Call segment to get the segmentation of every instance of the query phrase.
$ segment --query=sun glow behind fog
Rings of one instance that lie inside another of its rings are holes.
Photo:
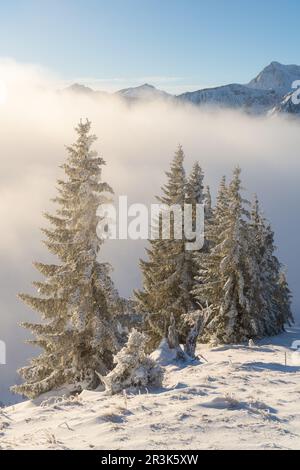
[[[165,181],[164,173],[178,143],[182,144],[186,154],[186,166],[189,170],[194,160],[199,160],[206,174],[206,181],[215,189],[222,175],[229,174],[235,164],[242,166],[244,183],[251,193],[257,192],[264,205],[266,214],[276,226],[280,249],[288,255],[290,242],[294,240],[294,232],[291,228],[296,222],[284,207],[295,203],[299,194],[297,179],[300,167],[298,155],[300,144],[299,124],[278,118],[253,118],[237,112],[228,111],[212,112],[188,105],[177,105],[172,102],[147,102],[129,106],[119,98],[101,95],[96,99],[89,96],[60,92],[57,77],[50,77],[41,67],[19,64],[10,60],[0,61],[0,100],[5,106],[0,108],[0,154],[1,162],[0,185],[0,217],[7,222],[0,236],[0,255],[18,262],[28,257],[34,258],[39,248],[39,234],[37,229],[42,223],[41,213],[49,207],[49,198],[55,196],[55,180],[59,173],[58,167],[65,160],[65,146],[74,140],[74,127],[81,118],[89,118],[99,139],[96,146],[108,163],[103,174],[117,194],[126,194],[131,202],[151,203]],[[113,255],[124,245],[115,243],[111,255],[121,289],[128,291],[136,286],[128,281],[128,270],[138,273],[138,254],[134,248],[127,250],[119,258]],[[293,266],[295,257],[291,257]]]

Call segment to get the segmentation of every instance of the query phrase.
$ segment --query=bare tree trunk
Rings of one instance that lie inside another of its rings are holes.
[[[184,350],[186,354],[192,358],[195,358],[195,352],[196,348],[197,340],[200,334],[201,332],[202,334],[204,324],[202,319],[199,315],[193,327],[190,330],[187,336],[186,342],[184,346]]]
[[[176,349],[179,347],[179,343],[178,334],[175,323],[175,319],[173,314],[171,314],[170,319],[170,324],[168,328],[167,340],[169,345],[170,349]]]
[[[200,306],[201,310],[191,315],[188,315],[187,317],[190,327],[184,347],[184,352],[189,356],[194,359],[195,358],[195,354],[198,337],[202,334],[206,325],[210,320],[212,312],[212,307],[207,304],[206,307],[201,307]]]
[[[180,348],[179,340],[179,336],[176,328],[175,319],[173,314],[171,314],[170,319],[170,324],[168,328],[167,341],[170,348],[176,350],[176,358],[179,360],[184,360],[185,358],[185,354],[181,347]]]
[[[212,311],[212,307],[207,305],[206,308],[201,307],[201,309],[196,312],[190,313],[185,315],[185,319],[186,323],[189,327],[189,331],[187,335],[183,350],[180,345],[178,332],[176,328],[175,319],[172,313],[170,317],[170,322],[169,326],[167,330],[167,341],[170,349],[175,349],[177,352],[177,359],[183,360],[187,360],[188,357],[194,359],[196,358],[195,354],[197,343],[198,337],[202,334],[205,327],[210,318]]]

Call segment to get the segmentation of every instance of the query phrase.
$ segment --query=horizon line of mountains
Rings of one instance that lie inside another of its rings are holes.
[[[262,115],[266,114],[270,115],[285,114],[300,116],[300,105],[293,103],[292,96],[296,90],[292,88],[293,82],[300,80],[300,66],[296,65],[285,65],[278,62],[272,62],[268,66],[263,69],[258,75],[247,84],[241,84],[235,83],[211,88],[207,88],[189,92],[182,93],[178,95],[173,95],[157,88],[147,83],[139,86],[123,89],[110,94],[106,92],[93,90],[93,89],[82,84],[76,83],[63,90],[65,91],[88,95],[97,97],[105,95],[118,96],[132,104],[139,101],[172,100],[178,102],[189,103],[193,105],[217,108],[225,108],[241,110],[249,114],[258,115]]]

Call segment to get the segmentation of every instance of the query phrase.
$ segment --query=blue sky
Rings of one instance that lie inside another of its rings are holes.
[[[11,57],[22,62],[37,63],[48,68],[64,79],[69,80],[80,78],[94,81],[98,88],[107,88],[110,84],[117,88],[126,84],[132,85],[149,80],[165,89],[188,88],[217,85],[233,81],[247,82],[265,66],[273,60],[285,63],[300,63],[299,51],[300,45],[300,2],[296,0],[226,0],[48,0],[1,0],[0,5],[0,57]]]

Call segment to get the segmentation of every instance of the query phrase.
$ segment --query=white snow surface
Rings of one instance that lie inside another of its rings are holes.
[[[28,401],[0,410],[0,449],[189,449],[300,449],[300,365],[296,365],[290,346],[294,340],[300,339],[300,328],[292,328],[285,334],[258,343],[251,347],[243,345],[213,347],[200,345],[198,352],[209,361],[200,360],[180,365],[173,361],[164,367],[165,371],[164,383],[161,389],[130,391],[119,395],[109,396],[101,391],[85,391],[73,398],[56,397],[49,394],[33,401]],[[165,347],[156,353],[158,359],[166,360]]]

